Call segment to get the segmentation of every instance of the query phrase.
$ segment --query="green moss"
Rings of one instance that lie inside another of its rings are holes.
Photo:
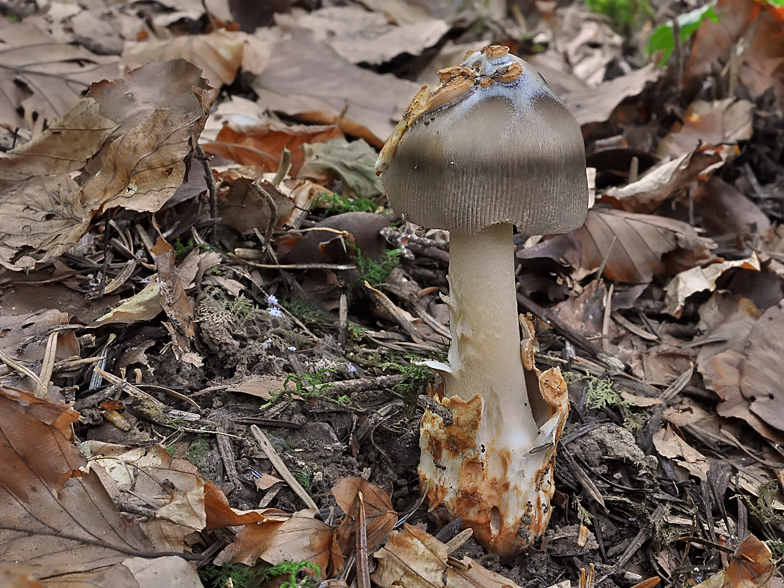
[[[190,444],[186,453],[186,459],[199,468],[203,466],[206,456],[210,446],[207,438],[203,436],[198,436]]]

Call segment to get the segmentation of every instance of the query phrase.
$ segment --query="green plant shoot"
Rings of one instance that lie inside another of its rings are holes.
[[[659,67],[665,67],[675,48],[674,26],[672,21],[659,26],[650,37],[646,49],[647,53],[652,54],[661,51],[662,55],[658,63]],[[719,18],[714,9],[716,0],[709,4],[679,16],[677,19],[680,31],[680,42],[684,44],[699,27],[706,18],[713,22],[718,22]]]

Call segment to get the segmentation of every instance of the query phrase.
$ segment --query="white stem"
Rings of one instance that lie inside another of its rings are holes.
[[[504,439],[503,445],[513,451],[528,451],[538,433],[529,404],[520,352],[520,336],[514,272],[514,250],[512,224],[497,224],[473,233],[450,231],[449,300],[452,341],[449,353],[449,372],[443,373],[448,397],[455,395],[467,401],[479,392],[484,402],[479,438],[488,441]]]

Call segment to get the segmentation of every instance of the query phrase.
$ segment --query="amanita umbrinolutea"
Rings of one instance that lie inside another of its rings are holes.
[[[579,124],[534,68],[508,52],[508,47],[494,46],[468,53],[462,64],[439,71],[440,83],[432,89],[424,87],[413,100],[382,151],[376,166],[394,210],[420,226],[450,230],[449,297],[451,344],[447,363],[427,362],[444,380],[442,403],[452,414],[451,423],[427,410],[421,424],[419,475],[431,508],[442,504],[452,516],[460,517],[485,547],[498,554],[512,554],[525,548],[544,532],[550,515],[555,447],[569,411],[566,387],[558,368],[539,374],[529,358],[527,368],[535,370],[539,380],[539,390],[527,389],[521,349],[514,269],[513,226],[528,235],[570,232],[584,224],[588,202],[584,145]]]

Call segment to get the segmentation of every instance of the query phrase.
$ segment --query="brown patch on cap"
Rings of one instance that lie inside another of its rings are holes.
[[[509,49],[507,46],[495,45],[484,47],[481,52],[490,59],[497,59],[505,56],[509,53]]]

